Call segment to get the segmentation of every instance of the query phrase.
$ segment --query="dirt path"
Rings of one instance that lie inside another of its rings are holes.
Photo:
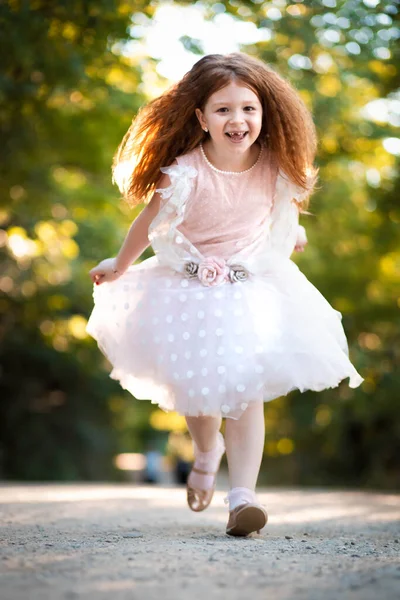
[[[169,600],[262,600],[321,600],[392,600],[400,598],[400,496],[346,491],[279,489],[264,490],[259,496],[270,513],[270,521],[260,536],[247,539],[232,539],[224,534],[227,516],[223,492],[217,492],[212,507],[203,513],[195,514],[186,509],[184,488],[120,485],[6,485],[0,487],[1,538],[0,547],[0,596],[2,600],[112,599]]]

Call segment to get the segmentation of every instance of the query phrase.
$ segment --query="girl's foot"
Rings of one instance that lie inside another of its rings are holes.
[[[229,501],[230,507],[229,518],[226,531],[227,535],[238,536],[246,536],[256,531],[260,534],[260,530],[267,524],[268,516],[266,510],[257,501],[255,492],[246,488],[233,488],[229,493],[226,500]]]
[[[225,446],[222,434],[218,432],[216,445],[214,449],[208,452],[200,452],[195,443],[194,444],[195,461],[188,478],[187,487],[187,499],[189,507],[196,512],[200,512],[208,507],[212,499],[214,492],[216,480],[216,475],[218,471],[221,459],[225,451]]]

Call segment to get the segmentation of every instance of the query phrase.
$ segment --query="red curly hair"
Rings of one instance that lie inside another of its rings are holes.
[[[311,114],[292,85],[262,61],[241,53],[234,53],[227,55],[213,54],[201,58],[186,75],[170,89],[141,109],[123,139],[114,158],[113,178],[125,198],[132,206],[147,200],[154,192],[160,177],[160,168],[168,166],[174,162],[175,158],[188,152],[205,140],[207,135],[202,129],[195,114],[195,108],[203,109],[209,97],[234,80],[242,83],[256,93],[261,103],[263,111],[262,127],[258,140],[272,152],[279,168],[296,184],[305,190],[305,197],[300,203],[300,210],[306,210],[308,203],[308,198],[314,187],[318,171],[313,165],[317,144],[316,130]]]

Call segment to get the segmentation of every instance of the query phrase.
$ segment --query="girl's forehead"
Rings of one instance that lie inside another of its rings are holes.
[[[259,102],[259,99],[257,95],[252,89],[241,82],[233,81],[210,95],[206,103],[210,105],[214,104],[232,102],[236,101],[253,103],[254,102]]]

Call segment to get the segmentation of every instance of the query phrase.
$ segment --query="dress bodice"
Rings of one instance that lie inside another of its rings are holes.
[[[225,259],[226,263],[244,265],[251,273],[260,274],[290,257],[297,240],[299,211],[296,200],[300,200],[304,191],[289,180],[283,171],[277,168],[267,149],[263,148],[256,164],[247,171],[235,174],[217,170],[206,159],[199,146],[190,152],[177,158],[174,165],[160,169],[169,176],[171,186],[157,190],[162,198],[161,209],[149,227],[149,239],[160,262],[182,272],[186,261],[199,262],[210,255]]]
[[[218,256],[226,260],[264,236],[268,227],[273,201],[274,186],[277,173],[269,156],[266,148],[261,148],[257,162],[249,169],[240,173],[232,173],[218,170],[208,162],[200,145],[191,152],[177,159],[178,164],[192,167],[198,172],[193,181],[193,188],[185,208],[184,219],[177,229],[193,243],[204,256]]]

